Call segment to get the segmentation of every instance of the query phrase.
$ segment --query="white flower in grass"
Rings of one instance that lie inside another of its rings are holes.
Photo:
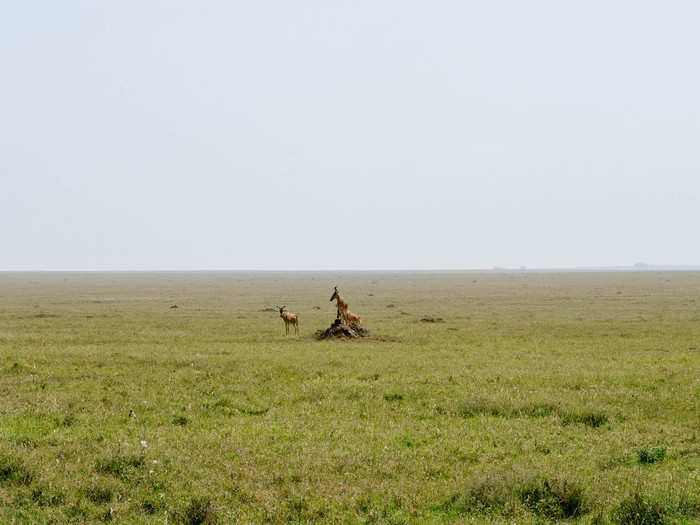
[[[144,448],[147,447],[147,442],[145,440],[141,440],[140,443]]]

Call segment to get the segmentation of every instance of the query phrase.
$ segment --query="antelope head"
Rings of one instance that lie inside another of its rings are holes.
[[[330,303],[331,302],[339,296],[337,287],[334,287],[334,292],[330,299]]]

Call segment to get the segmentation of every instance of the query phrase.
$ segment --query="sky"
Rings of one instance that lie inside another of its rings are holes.
[[[0,270],[309,269],[455,269],[505,267],[560,268],[635,264],[700,265],[700,70],[698,65],[700,4],[690,1],[412,1],[134,1],[104,2],[8,0],[0,5]]]

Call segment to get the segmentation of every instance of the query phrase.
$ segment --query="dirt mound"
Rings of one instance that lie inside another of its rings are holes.
[[[322,340],[332,338],[344,338],[351,339],[361,337],[367,337],[371,335],[369,331],[358,325],[352,323],[348,324],[344,323],[339,319],[336,319],[331,325],[330,327],[325,330],[318,330],[315,335],[317,340]]]

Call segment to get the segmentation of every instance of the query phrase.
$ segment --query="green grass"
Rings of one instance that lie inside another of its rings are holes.
[[[617,273],[401,273],[0,273],[0,523],[98,522],[133,523],[327,523],[539,523],[549,521],[592,523],[700,523],[700,272],[647,272]],[[383,338],[358,341],[315,341],[312,334],[335,318],[335,305],[327,301],[335,284],[366,327]],[[286,336],[278,313],[262,311],[277,303],[300,315],[301,336]],[[443,319],[437,323],[420,322],[427,317]]]

